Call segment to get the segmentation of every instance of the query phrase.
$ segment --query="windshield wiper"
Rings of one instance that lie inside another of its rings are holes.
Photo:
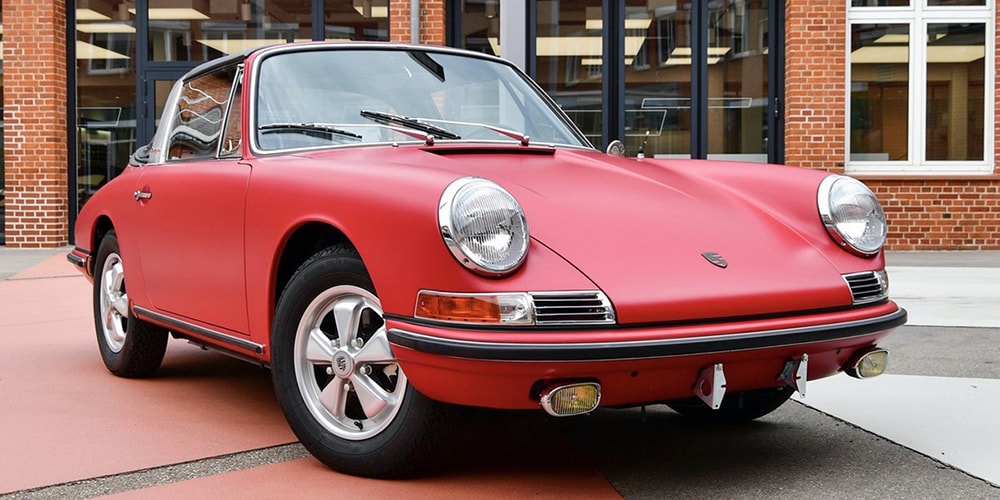
[[[431,119],[425,119],[426,121],[463,126],[478,127],[484,128],[516,140],[523,146],[529,146],[530,142],[530,137],[524,133],[484,123]]]
[[[362,140],[363,136],[353,132],[339,128],[331,124],[313,123],[302,123],[278,122],[260,126],[259,129],[265,133],[271,133],[279,131],[302,131],[307,133],[314,132],[318,132],[337,135]]]
[[[425,132],[446,140],[457,140],[462,138],[458,135],[447,130],[425,122],[418,119],[390,113],[366,110],[360,110],[361,116],[386,125],[394,125],[406,127]]]

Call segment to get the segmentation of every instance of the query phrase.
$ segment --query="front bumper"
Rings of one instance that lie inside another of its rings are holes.
[[[79,247],[76,247],[67,254],[67,260],[74,265],[88,278],[93,278],[93,273],[91,263],[91,256],[90,252]]]
[[[876,305],[847,311],[724,323],[609,329],[592,331],[506,332],[445,328],[392,319],[387,322],[389,341],[410,382],[427,396],[445,402],[475,406],[516,409],[538,408],[538,389],[562,381],[594,381],[602,385],[602,406],[628,406],[689,397],[702,369],[720,363],[725,363],[729,392],[782,386],[782,373],[788,361],[808,356],[808,379],[828,377],[842,370],[856,351],[874,346],[878,340],[906,322],[906,312],[891,302]]]

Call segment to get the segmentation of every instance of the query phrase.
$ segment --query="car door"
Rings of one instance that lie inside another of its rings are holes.
[[[163,163],[144,167],[136,188],[135,198],[140,207],[136,221],[141,227],[142,236],[138,241],[146,289],[153,306],[158,312],[205,327],[214,327],[241,334],[248,333],[244,263],[244,208],[251,167],[232,155],[233,147],[220,147],[230,101],[238,111],[238,99],[231,98],[239,69],[231,66],[184,81],[177,99],[170,99],[160,123],[169,128]]]

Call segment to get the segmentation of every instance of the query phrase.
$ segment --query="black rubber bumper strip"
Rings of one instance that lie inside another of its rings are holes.
[[[708,354],[824,342],[863,336],[895,328],[906,324],[907,312],[901,308],[892,313],[874,318],[815,326],[707,336],[637,341],[578,343],[510,343],[470,341],[445,338],[411,332],[401,328],[392,328],[386,333],[391,344],[430,354],[461,358],[503,361],[598,361],[638,359]]]

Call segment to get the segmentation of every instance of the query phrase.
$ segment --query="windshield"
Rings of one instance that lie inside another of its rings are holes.
[[[259,66],[255,116],[256,144],[262,150],[271,150],[398,142],[471,141],[524,142],[590,147],[576,130],[514,69],[496,61],[458,54],[398,49],[335,49],[277,53],[262,60]]]

